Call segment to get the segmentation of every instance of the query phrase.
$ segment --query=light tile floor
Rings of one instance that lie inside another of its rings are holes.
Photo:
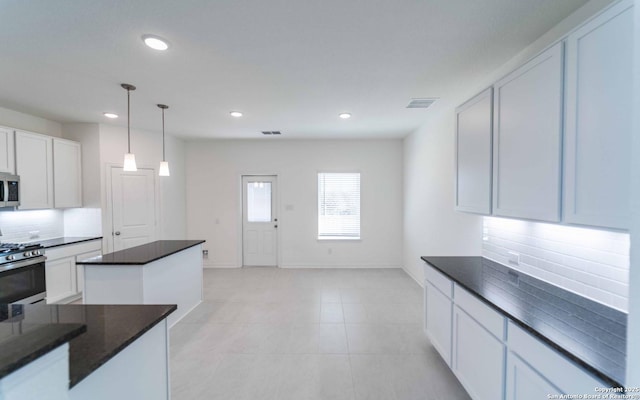
[[[422,330],[422,289],[401,269],[301,269],[243,268],[239,269],[206,269],[204,275],[204,302],[171,329],[171,367],[172,399],[177,400],[207,399],[250,400],[378,399],[383,400],[433,399],[444,400],[469,399],[467,394],[425,337]]]

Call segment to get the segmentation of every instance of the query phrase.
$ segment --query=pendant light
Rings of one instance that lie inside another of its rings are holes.
[[[168,106],[163,104],[156,104],[162,111],[162,135],[163,153],[163,157],[159,169],[159,176],[170,176],[169,165],[166,160],[165,153],[165,128],[164,113]]]
[[[132,172],[137,171],[135,156],[131,151],[130,140],[130,91],[136,90],[136,87],[130,84],[122,83],[121,87],[127,90],[127,125],[128,147],[128,151],[124,157],[124,161],[123,170],[125,171]]]

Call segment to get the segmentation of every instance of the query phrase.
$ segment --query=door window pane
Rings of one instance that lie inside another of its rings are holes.
[[[248,222],[270,222],[272,218],[271,213],[272,207],[271,182],[249,182],[247,185],[247,214]]]

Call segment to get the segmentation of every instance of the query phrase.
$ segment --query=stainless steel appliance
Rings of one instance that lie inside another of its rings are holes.
[[[43,247],[38,244],[26,244],[5,243],[0,245],[0,303],[33,303],[44,301],[46,297],[45,268],[45,259]]]
[[[11,207],[20,205],[19,198],[19,190],[20,180],[19,176],[5,173],[0,173],[0,207]]]

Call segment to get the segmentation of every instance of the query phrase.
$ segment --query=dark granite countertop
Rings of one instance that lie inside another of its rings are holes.
[[[67,313],[64,321],[80,322],[86,324],[88,332],[70,341],[70,389],[125,348],[177,309],[177,305],[67,305],[51,307],[61,307],[61,314]]]
[[[32,305],[0,305],[0,378],[43,355],[65,342],[69,342],[70,389],[176,310],[177,305],[54,305],[34,304]],[[20,315],[7,318],[7,309],[18,310]],[[22,331],[18,334],[10,334],[11,331]]]
[[[588,372],[614,387],[621,387],[625,379],[626,357],[626,336],[627,314],[555,286],[503,265],[481,257],[420,257],[426,262],[453,280],[493,308],[505,315],[518,325],[569,358]]]
[[[98,237],[63,237],[38,241],[33,242],[38,243],[45,247],[45,248],[49,248],[80,243],[83,242],[102,239],[102,235]]]
[[[48,322],[41,322],[41,318],[32,318],[28,309],[23,305],[14,305],[0,304],[0,378],[4,377],[69,341],[82,334],[86,331],[86,325],[79,323],[70,323],[52,324]]]
[[[161,240],[111,253],[105,254],[99,257],[95,257],[85,260],[78,261],[77,264],[90,265],[144,265],[205,242],[204,240]]]

